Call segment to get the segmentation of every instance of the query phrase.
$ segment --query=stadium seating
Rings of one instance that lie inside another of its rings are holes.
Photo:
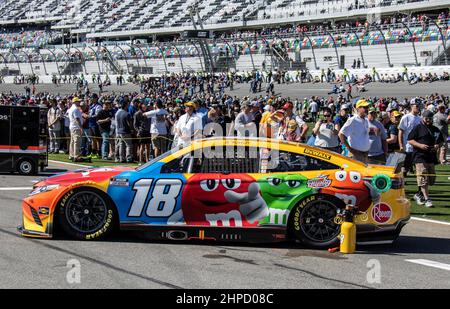
[[[59,25],[74,24],[80,29],[86,29],[90,31],[101,32],[165,28],[191,25],[188,8],[196,4],[203,23],[208,24],[223,24],[246,20],[258,20],[277,19],[304,16],[320,16],[334,12],[347,13],[359,9],[369,8],[373,6],[390,6],[427,0],[358,0],[228,0],[175,0],[171,1],[161,0],[78,0],[74,1],[66,0],[24,0],[10,1],[2,0],[0,4],[0,20],[24,19],[31,18],[33,14],[43,17],[60,17]]]
[[[0,0],[0,20],[7,24],[13,20],[21,20],[45,18],[55,18],[52,30],[35,28],[20,29],[10,26],[0,33],[0,66],[18,66],[22,72],[34,71],[33,66],[47,65],[50,69],[54,64],[58,72],[62,72],[73,63],[82,64],[85,72],[98,72],[127,71],[131,67],[148,61],[155,71],[180,70],[177,63],[180,56],[184,61],[186,67],[195,70],[204,69],[199,48],[191,43],[180,40],[168,43],[143,44],[132,46],[130,42],[104,43],[100,47],[83,37],[86,33],[103,33],[139,30],[169,31],[175,27],[191,27],[190,8],[196,6],[203,23],[208,26],[255,20],[259,22],[309,15],[322,15],[337,12],[347,12],[377,6],[384,7],[421,2],[422,0],[280,0],[177,0],[170,1],[156,0],[74,0],[24,0],[12,1]],[[320,29],[320,25],[307,30],[310,39],[302,34],[305,29],[292,27],[278,28],[276,32],[265,29],[263,35],[246,30],[232,34],[218,34],[216,40],[209,43],[209,49],[215,60],[225,57],[232,57],[237,70],[248,70],[261,67],[262,62],[273,64],[272,53],[284,60],[301,58],[309,68],[337,66],[339,60],[333,49],[337,47],[339,55],[346,57],[347,64],[361,57],[359,43],[363,46],[366,65],[388,66],[384,48],[385,39],[391,53],[391,64],[401,65],[415,62],[411,42],[415,42],[419,62],[424,64],[428,55],[438,48],[441,38],[438,28],[433,24],[425,25],[418,22],[409,24],[412,36],[401,23],[382,25],[382,33],[374,27],[367,29],[362,26],[347,28],[340,26],[330,31],[332,36]],[[62,33],[59,28],[69,25],[73,26],[82,36],[82,42],[71,46],[55,45],[61,43]],[[450,29],[450,19],[440,23]],[[450,39],[450,30],[445,35]]]

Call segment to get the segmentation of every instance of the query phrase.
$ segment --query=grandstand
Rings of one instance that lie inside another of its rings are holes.
[[[43,76],[77,74],[155,74],[203,71],[226,71],[230,69],[238,71],[264,70],[319,70],[329,68],[339,69],[348,68],[357,61],[362,63],[361,69],[374,67],[385,68],[408,66],[446,65],[450,61],[449,44],[450,30],[449,6],[447,0],[191,0],[164,1],[160,0],[77,0],[73,1],[63,0],[0,0],[0,67],[2,75],[34,74]],[[186,39],[179,34],[195,28],[214,32],[214,39]]]

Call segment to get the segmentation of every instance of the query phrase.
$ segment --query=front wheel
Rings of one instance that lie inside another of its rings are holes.
[[[113,231],[116,214],[111,201],[106,194],[99,190],[91,188],[77,188],[66,193],[60,201],[58,215],[59,223],[66,234],[75,239],[84,240],[90,240],[103,238]]]
[[[35,175],[36,173],[36,167],[35,163],[32,159],[28,158],[24,158],[19,161],[17,165],[17,172],[21,175],[29,176],[30,175]]]
[[[340,199],[330,195],[317,194],[307,197],[296,205],[292,210],[290,218],[289,227],[291,234],[294,238],[299,240],[307,246],[320,249],[325,249],[338,246],[339,242],[338,237],[340,233],[340,226],[333,221],[337,214],[337,210],[346,206]]]

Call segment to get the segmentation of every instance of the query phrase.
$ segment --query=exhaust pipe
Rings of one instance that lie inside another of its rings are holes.
[[[178,240],[176,241],[183,240],[187,240],[188,238],[188,233],[184,231],[177,230],[174,230],[166,232],[166,235],[167,239],[172,240]]]

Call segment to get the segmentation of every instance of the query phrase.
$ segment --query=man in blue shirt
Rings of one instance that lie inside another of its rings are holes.
[[[120,101],[120,107],[119,111],[115,114],[116,130],[116,149],[116,154],[119,154],[115,161],[123,163],[133,163],[133,146],[131,138],[132,131],[133,125],[133,120],[130,114],[127,112],[128,108],[128,101],[122,98]]]
[[[97,121],[97,117],[99,113],[102,109],[102,105],[99,102],[98,96],[95,92],[91,97],[89,108],[89,120],[88,118],[89,134],[91,135],[92,143],[92,152],[90,157],[94,159],[98,159],[100,158],[99,154],[100,150],[101,139],[101,135]]]

